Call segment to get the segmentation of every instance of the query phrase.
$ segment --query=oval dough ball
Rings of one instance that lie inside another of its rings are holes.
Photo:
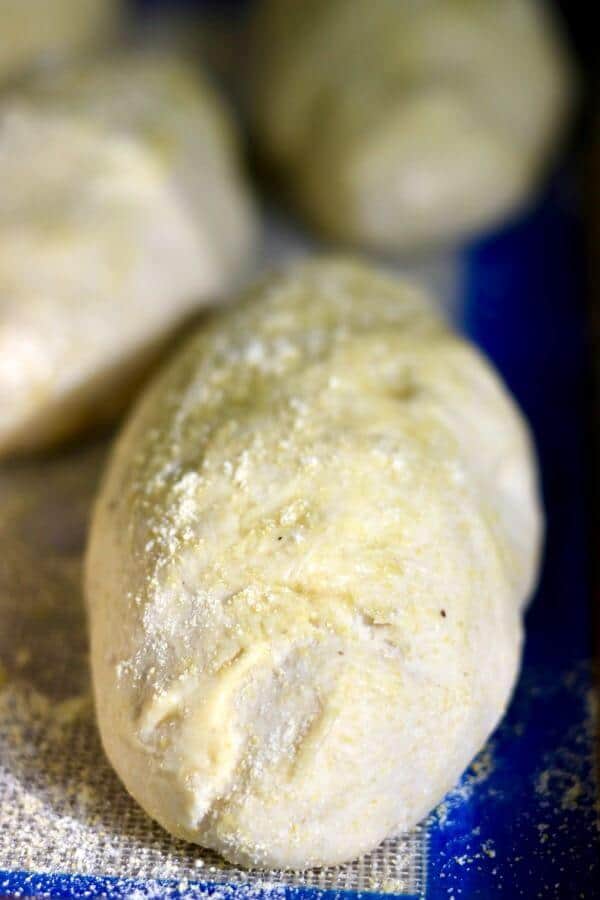
[[[394,0],[264,0],[255,27],[254,77],[249,100],[257,141],[299,206],[320,229],[333,238],[386,251],[412,249],[430,242],[453,240],[496,222],[524,201],[534,186],[563,128],[571,92],[571,75],[559,37],[542,3],[525,0],[424,0],[401,2]]]
[[[236,864],[295,868],[340,863],[372,849],[388,835],[415,825],[446,794],[495,726],[507,705],[519,664],[522,608],[536,577],[540,524],[534,463],[524,422],[494,373],[474,349],[447,330],[418,292],[349,260],[307,263],[261,285],[240,304],[197,332],[143,397],[116,446],[95,511],[86,566],[94,685],[99,725],[106,752],[131,794],[171,833],[214,849]]]
[[[227,288],[248,262],[255,238],[253,211],[239,169],[233,128],[217,97],[185,64],[169,56],[140,54],[107,59],[92,66],[74,67],[6,100],[0,108],[0,446],[0,455],[47,446],[91,423],[112,417],[130,396],[131,389],[169,335],[194,311]]]
[[[19,76],[41,63],[57,60],[99,45],[115,30],[119,18],[121,3],[117,0],[0,0],[0,82]]]

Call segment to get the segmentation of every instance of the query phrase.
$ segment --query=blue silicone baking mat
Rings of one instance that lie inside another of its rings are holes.
[[[460,783],[425,823],[403,838],[387,842],[377,852],[348,866],[305,873],[244,873],[195,848],[172,839],[150,822],[122,790],[101,755],[88,694],[84,623],[79,588],[81,543],[89,504],[105,450],[101,444],[77,448],[33,471],[27,464],[0,471],[0,537],[12,540],[0,566],[3,633],[0,649],[17,674],[0,689],[0,893],[15,895],[147,897],[181,896],[329,898],[363,894],[388,897],[455,898],[527,897],[588,898],[598,896],[600,841],[594,761],[595,735],[587,514],[588,481],[586,388],[588,375],[580,225],[567,176],[561,176],[534,211],[503,231],[476,244],[458,258],[460,294],[454,305],[457,322],[495,361],[532,423],[541,462],[548,527],[542,582],[527,617],[527,640],[522,674],[507,716]]]
[[[367,897],[460,900],[467,898],[593,898],[600,895],[600,841],[595,754],[597,737],[592,672],[590,549],[588,545],[589,451],[588,379],[582,227],[570,174],[563,171],[531,212],[459,253],[420,262],[410,270],[436,289],[457,325],[483,348],[501,371],[532,424],[541,464],[548,528],[542,580],[527,617],[527,637],[522,674],[506,717],[455,789],[426,821],[407,835],[386,842],[375,852],[346,866],[300,873],[245,872],[200,849],[173,839],[150,821],[125,793],[101,753],[90,700],[84,613],[79,585],[86,521],[107,448],[103,442],[76,447],[41,463],[24,463],[0,468],[0,895],[19,896],[147,898],[212,896],[219,900],[322,900]],[[291,244],[287,229],[270,226],[270,257],[278,257]]]

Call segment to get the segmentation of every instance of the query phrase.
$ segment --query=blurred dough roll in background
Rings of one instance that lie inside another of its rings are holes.
[[[256,18],[249,111],[258,144],[298,207],[329,237],[385,251],[412,249],[425,244],[458,238],[495,223],[519,206],[532,192],[563,130],[572,92],[572,74],[556,25],[543,3],[532,0],[334,0],[263,0]]]
[[[236,133],[220,100],[192,67],[169,55],[129,52],[62,68],[3,96],[0,107],[0,454],[39,448],[59,440],[87,424],[112,416],[164,341],[194,310],[216,297],[245,266],[254,243],[253,209],[239,166]]]
[[[237,864],[299,868],[344,862],[376,847],[386,836],[414,825],[441,800],[495,727],[505,708],[519,667],[523,608],[536,579],[541,526],[535,465],[526,428],[508,393],[479,352],[450,332],[416,290],[351,261],[305,263],[264,283],[196,333],[144,394],[115,447],[93,519],[86,569],[96,710],[105,750],[126,786],[147,812],[174,834],[214,849]]]
[[[64,58],[99,46],[115,32],[121,17],[121,4],[116,0],[0,0],[0,84],[19,77],[37,66],[58,61]]]

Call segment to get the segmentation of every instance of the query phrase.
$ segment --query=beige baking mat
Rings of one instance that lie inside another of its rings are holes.
[[[369,856],[345,866],[296,874],[246,872],[230,867],[213,854],[174,839],[152,822],[126,793],[104,758],[95,726],[88,671],[85,614],[80,588],[83,550],[90,506],[107,451],[107,442],[80,447],[53,458],[0,467],[0,870],[132,877],[145,880],[174,879],[184,884],[201,881],[266,883],[275,887],[287,884],[366,891],[420,894],[424,888],[426,858],[426,830],[420,827],[401,838],[390,840]]]

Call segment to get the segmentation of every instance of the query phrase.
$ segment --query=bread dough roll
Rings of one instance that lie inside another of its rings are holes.
[[[98,45],[112,33],[118,21],[121,4],[118,0],[0,0],[0,82],[19,76],[34,66],[85,50]]]
[[[412,827],[442,799],[502,717],[520,664],[522,607],[536,579],[540,530],[535,469],[526,428],[507,392],[477,350],[450,332],[417,291],[349,260],[305,263],[267,282],[195,335],[147,391],[118,441],[95,510],[85,568],[97,718],[106,752],[130,793],[171,833],[210,848],[237,864],[293,868],[341,863],[374,848],[390,833]]]
[[[3,101],[0,112],[0,455],[43,447],[114,413],[128,398],[130,390],[166,338],[191,312],[224,291],[248,261],[254,240],[253,211],[240,174],[232,126],[216,95],[183,62],[165,55],[133,54],[109,58],[92,66],[73,67]]]
[[[499,221],[529,196],[563,128],[571,92],[571,75],[559,37],[542,2],[531,0],[426,0],[403,2],[394,0],[263,0],[255,27],[254,77],[249,102],[256,138],[297,204],[322,231],[333,238],[386,251],[414,249],[430,242],[456,239]]]

